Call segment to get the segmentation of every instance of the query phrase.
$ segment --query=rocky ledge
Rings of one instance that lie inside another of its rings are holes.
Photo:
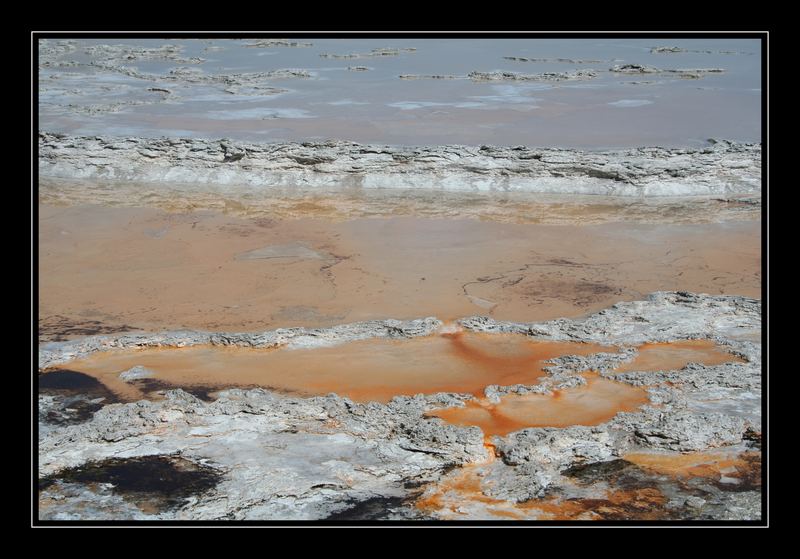
[[[644,300],[619,304],[583,319],[520,324],[475,317],[461,320],[461,327],[488,332],[516,332],[539,338],[591,341],[617,345],[621,352],[555,359],[542,385],[566,390],[582,382],[581,373],[589,367],[614,380],[647,387],[650,403],[636,412],[620,413],[606,423],[592,427],[528,428],[486,441],[480,428],[456,426],[425,414],[435,409],[462,405],[474,396],[463,394],[439,394],[395,397],[390,403],[356,403],[335,394],[309,398],[290,397],[261,389],[223,391],[215,401],[204,402],[181,390],[166,391],[164,400],[105,405],[83,421],[47,422],[58,397],[39,394],[39,514],[41,519],[266,519],[311,520],[455,518],[464,519],[498,518],[487,507],[510,506],[504,517],[549,518],[536,512],[536,502],[568,504],[571,510],[586,508],[576,519],[759,519],[761,514],[760,473],[761,415],[761,346],[755,340],[761,329],[760,301],[741,297],[658,292]],[[292,329],[259,334],[96,336],[82,342],[51,343],[39,359],[43,366],[93,351],[136,344],[181,345],[187,342],[250,345],[298,343],[305,347],[373,336],[403,337],[430,334],[441,326],[435,318],[415,321],[377,321],[322,330]],[[715,366],[692,364],[675,371],[613,373],[613,367],[637,354],[632,344],[688,338],[714,338],[743,361]],[[652,474],[625,458],[636,452],[686,453],[711,452],[714,448],[738,452],[747,467],[723,469],[724,475],[686,479]],[[473,494],[456,493],[456,505],[446,506],[448,480],[475,474]],[[487,387],[489,399],[526,388]]]
[[[153,183],[166,182],[204,185],[310,187],[419,188],[477,191],[521,191],[551,193],[632,196],[672,196],[761,194],[761,145],[711,140],[705,148],[691,149],[642,148],[596,152],[551,148],[479,146],[445,146],[413,147],[360,144],[342,141],[258,144],[222,140],[86,137],[42,132],[39,137],[39,173],[45,177],[116,180]]]

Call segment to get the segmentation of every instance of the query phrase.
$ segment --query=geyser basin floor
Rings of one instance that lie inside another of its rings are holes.
[[[536,384],[548,359],[565,355],[582,355],[615,350],[610,347],[593,344],[535,341],[521,335],[468,333],[464,332],[401,340],[363,340],[327,348],[262,350],[254,349],[207,347],[131,350],[98,353],[69,363],[68,368],[93,376],[123,398],[136,399],[144,397],[145,384],[127,383],[119,378],[119,374],[135,366],[143,366],[155,373],[151,380],[177,387],[206,385],[212,387],[257,386],[304,395],[319,395],[333,392],[357,401],[389,401],[393,396],[443,392],[469,393],[480,397],[487,385]]]

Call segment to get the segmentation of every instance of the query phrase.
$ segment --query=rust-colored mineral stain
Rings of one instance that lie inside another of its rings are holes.
[[[516,334],[457,333],[400,340],[370,339],[324,348],[265,350],[203,346],[180,348],[130,350],[98,353],[69,363],[70,369],[92,375],[123,397],[136,398],[144,396],[137,387],[119,379],[119,373],[138,365],[155,371],[154,380],[176,386],[209,386],[213,387],[258,386],[305,395],[318,395],[333,392],[357,401],[389,401],[393,396],[443,392],[470,393],[481,397],[485,387],[491,384],[536,384],[548,359],[558,356],[574,354],[581,355],[611,350],[609,347],[592,344],[538,341]]]
[[[681,369],[687,364],[691,362],[701,363],[705,365],[716,365],[728,362],[743,362],[743,359],[728,352],[722,347],[710,340],[682,340],[665,343],[650,343],[644,344],[638,348],[638,356],[632,361],[621,365],[616,370],[620,372],[633,371],[652,371]]]
[[[591,499],[573,499],[561,500],[557,499],[535,500],[519,504],[518,508],[542,520],[657,520],[666,518],[664,507],[667,500],[663,493],[655,487],[645,487],[636,489],[625,490],[615,489],[608,491],[603,498]]]
[[[574,425],[596,425],[612,419],[618,412],[633,411],[649,401],[645,389],[605,379],[595,374],[586,373],[587,385],[562,391],[557,395],[532,394],[504,396],[499,404],[492,404],[485,400],[469,402],[462,408],[450,408],[433,411],[429,415],[439,417],[448,422],[460,425],[472,425],[480,427],[486,435],[503,435],[529,427],[566,427]]]
[[[584,503],[579,500],[559,500],[551,498],[550,499],[534,500],[517,504],[517,507],[529,515],[539,520],[594,520],[599,519],[599,515],[590,510]]]
[[[665,504],[667,500],[664,494],[655,486],[624,489],[613,485],[600,492],[596,498],[566,498],[555,496],[515,503],[492,497],[484,493],[486,487],[484,480],[491,470],[495,455],[491,454],[486,462],[468,464],[446,475],[442,480],[430,485],[415,503],[416,507],[425,512],[447,520],[457,519],[477,515],[485,519],[508,520],[534,519],[539,520],[653,520],[666,518]]]
[[[449,474],[443,479],[427,488],[424,494],[416,500],[415,506],[425,512],[449,519],[458,519],[466,514],[463,509],[465,504],[478,505],[487,517],[498,520],[517,520],[525,518],[524,514],[512,503],[486,495],[483,491],[482,481],[487,472],[488,468],[495,459],[494,446],[488,442],[488,436],[485,444],[489,453],[487,461],[465,465],[458,470]]]
[[[471,500],[487,504],[500,504],[500,500],[484,495],[481,488],[481,479],[477,474],[483,465],[466,465],[457,472],[433,487],[428,494],[417,500],[416,505],[419,509],[430,511],[439,511],[445,508],[455,509],[459,500]],[[458,495],[458,499],[452,499],[453,495]]]
[[[513,340],[519,336],[508,334],[483,334],[460,331],[458,332],[442,334],[442,338],[449,341],[449,352],[461,362],[475,368],[497,376],[501,380],[489,384],[507,385],[518,384],[536,384],[532,380],[538,379],[545,374],[543,368],[548,366],[547,361],[563,355],[585,355],[612,350],[610,346],[587,343],[561,342],[528,339],[523,337],[520,344],[510,344],[505,340]],[[486,384],[476,389],[465,390],[479,397],[483,396]]]

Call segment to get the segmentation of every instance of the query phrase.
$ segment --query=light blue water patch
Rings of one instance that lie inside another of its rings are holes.
[[[204,114],[208,118],[218,120],[234,120],[257,119],[268,119],[281,118],[294,119],[315,118],[308,110],[289,108],[270,108],[264,107],[260,108],[236,109],[216,111],[210,111]]]
[[[325,104],[333,106],[339,106],[360,105],[368,105],[371,103],[360,101],[356,101],[349,99],[340,100],[327,102]]]
[[[271,93],[267,96],[262,93],[239,93],[235,95],[217,90],[208,90],[208,92],[199,92],[198,89],[192,88],[187,91],[182,88],[175,88],[168,85],[166,87],[180,94],[188,102],[205,103],[208,110],[213,110],[216,105],[225,105],[236,104],[244,102],[253,102],[269,100],[273,100],[286,95],[289,91],[285,93]]]
[[[625,108],[638,107],[653,104],[653,101],[642,99],[623,99],[617,101],[608,103],[608,105],[621,108]]]
[[[508,103],[512,104],[521,103],[530,103],[543,100],[540,98],[532,97],[526,92],[550,90],[554,86],[547,84],[540,84],[518,85],[503,84],[501,85],[492,85],[491,88],[494,93],[490,95],[470,96],[469,98],[490,102],[499,103]]]
[[[483,103],[473,102],[463,102],[453,103],[437,102],[415,101],[408,101],[404,102],[391,103],[386,106],[402,109],[400,110],[413,110],[431,107],[443,107],[470,108],[483,107]]]
[[[574,89],[598,89],[608,87],[608,84],[604,83],[583,82],[581,83],[568,83],[560,84],[560,87]]]

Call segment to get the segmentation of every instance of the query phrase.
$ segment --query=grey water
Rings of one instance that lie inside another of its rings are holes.
[[[252,39],[112,39],[75,40],[72,48],[39,67],[39,130],[85,135],[227,138],[263,142],[339,139],[367,143],[402,145],[462,144],[518,145],[596,149],[645,146],[698,147],[710,138],[754,142],[761,141],[761,47],[758,39],[629,39],[610,36],[602,39],[459,39],[437,38],[407,39],[289,39],[309,46],[251,47]],[[101,44],[153,48],[165,45],[180,46],[180,59],[203,58],[199,64],[166,57],[108,61],[85,50]],[[477,82],[466,78],[467,73],[500,71],[528,74],[582,70],[596,70],[596,78],[582,80]],[[692,80],[671,72],[628,75],[608,71],[617,64],[638,64],[661,69],[724,69]],[[223,81],[188,82],[169,78],[175,68],[187,68],[204,76],[245,76],[245,84],[233,89]],[[246,74],[296,68],[309,72],[311,77],[265,78]],[[416,49],[391,55],[335,58],[320,55],[368,54],[379,48]],[[453,75],[456,79],[400,79],[407,75]],[[680,47],[684,52],[651,53],[656,46]],[[576,60],[514,61],[503,57]],[[49,46],[70,38],[47,40]],[[150,88],[170,90],[168,95]],[[269,87],[286,90],[276,94]]]

